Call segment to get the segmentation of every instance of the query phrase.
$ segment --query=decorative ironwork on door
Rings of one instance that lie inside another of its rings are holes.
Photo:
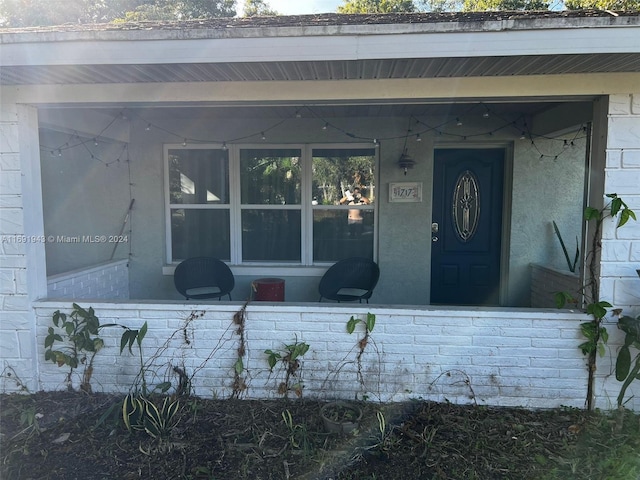
[[[472,238],[476,231],[480,214],[480,200],[479,183],[477,178],[472,171],[466,170],[458,177],[454,187],[452,208],[453,222],[456,233],[462,242],[467,242]]]

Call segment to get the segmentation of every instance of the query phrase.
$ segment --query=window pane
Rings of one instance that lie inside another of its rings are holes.
[[[352,192],[354,188],[358,187],[371,204],[375,198],[375,148],[355,149],[313,149],[313,183],[312,188],[313,204],[324,205],[337,205],[341,199]]]
[[[353,207],[349,208],[345,206],[344,210],[331,210],[315,209],[313,217],[313,258],[315,262],[335,261],[354,256],[373,258],[374,232],[374,211]]]
[[[194,209],[171,209],[172,258],[174,261],[199,256],[210,256],[228,261],[230,257],[230,234],[229,213],[227,209],[206,210]]]
[[[301,261],[301,212],[297,210],[242,210],[242,253],[243,261]]]
[[[228,151],[219,149],[203,149],[179,150],[169,150],[169,177],[170,203],[175,204],[229,204],[229,172]]]
[[[299,205],[301,201],[301,168],[300,161],[301,151],[297,149],[243,149],[240,153],[241,198],[242,204],[264,205],[269,204],[274,205],[295,204]]]

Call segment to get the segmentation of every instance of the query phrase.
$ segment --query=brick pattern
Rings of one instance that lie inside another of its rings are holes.
[[[16,105],[2,104],[0,110],[0,236],[1,240],[0,245],[0,357],[2,361],[0,368],[0,387],[5,391],[17,391],[21,388],[14,375],[18,372],[20,381],[32,390],[36,384],[35,380],[33,342],[33,321],[29,309],[27,290],[25,244],[16,240],[24,235],[21,173],[18,146],[18,126]]]
[[[635,212],[640,212],[640,92],[632,94],[611,96],[608,119],[607,165],[605,171],[605,193],[618,193]],[[636,272],[640,267],[640,222],[631,221],[621,229],[615,229],[615,222],[605,222],[603,233],[601,271],[601,298],[610,302],[630,315],[640,315],[640,278]]]
[[[48,290],[48,298],[57,299],[86,299],[125,300],[129,299],[129,272],[127,260],[119,260],[87,268],[53,276],[47,278]]]
[[[553,268],[540,265],[531,264],[531,308],[556,308],[554,297],[555,292],[566,292],[572,295],[578,295],[581,287],[579,276],[568,271],[564,272]]]
[[[281,373],[270,374],[264,349],[279,350],[298,339],[310,344],[310,351],[301,359],[304,390],[307,397],[352,399],[355,395],[386,401],[416,398],[463,403],[475,401],[480,404],[542,408],[565,405],[584,407],[587,375],[584,358],[577,347],[581,339],[578,324],[588,319],[584,314],[567,311],[544,311],[518,310],[486,311],[475,309],[456,310],[368,308],[358,305],[347,307],[250,304],[247,309],[246,326],[247,352],[244,359],[248,388],[245,398],[277,398],[277,386],[282,379]],[[232,319],[238,305],[134,304],[101,303],[92,305],[102,323],[117,323],[138,329],[146,320],[150,329],[143,342],[145,359],[158,355],[146,377],[151,385],[171,376],[172,366],[179,366],[194,375],[193,386],[198,396],[224,398],[230,396],[238,339]],[[95,390],[127,392],[139,371],[137,359],[126,351],[119,355],[120,328],[103,329],[104,349],[96,356],[93,385]],[[64,371],[53,364],[44,364],[43,343],[54,310],[70,310],[70,302],[44,302],[36,305],[38,358],[41,363],[40,389],[63,389]],[[362,334],[362,324],[350,336],[346,331],[346,323],[352,314],[364,319],[367,311],[375,312],[377,317],[372,339],[363,356],[364,390],[357,380],[356,345]],[[599,405],[611,407],[619,390],[599,392]],[[206,313],[190,322],[185,322],[192,311]],[[640,409],[638,394],[630,408]]]

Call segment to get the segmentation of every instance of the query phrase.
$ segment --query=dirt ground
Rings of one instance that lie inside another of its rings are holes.
[[[180,398],[177,412],[161,437],[155,439],[145,431],[128,432],[122,420],[122,396],[73,392],[40,393],[29,395],[0,395],[0,475],[2,479],[250,479],[333,479],[337,480],[392,479],[535,479],[570,478],[632,480],[640,479],[640,417],[627,413],[624,418],[595,417],[577,409],[562,409],[547,411],[457,405],[419,401],[397,404],[360,403],[363,413],[359,428],[350,434],[340,435],[326,432],[319,412],[323,402],[308,399],[259,401],[253,400],[208,400],[190,397]],[[598,463],[587,467],[582,455],[588,455],[590,442],[584,442],[587,434],[593,441]],[[153,399],[160,408],[163,399]]]

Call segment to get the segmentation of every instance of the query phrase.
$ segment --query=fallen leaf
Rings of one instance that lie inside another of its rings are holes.
[[[59,437],[52,441],[52,443],[57,444],[61,444],[68,440],[70,436],[70,433],[67,432],[60,435]]]
[[[576,434],[580,432],[582,426],[574,424],[568,427],[568,432],[572,434]]]

